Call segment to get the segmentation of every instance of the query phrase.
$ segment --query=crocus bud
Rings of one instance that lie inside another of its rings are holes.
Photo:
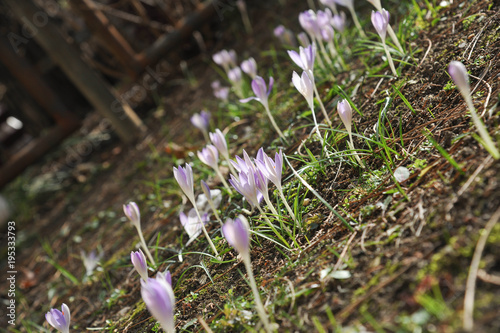
[[[467,96],[470,95],[470,89],[468,76],[466,68],[461,62],[457,61],[451,61],[448,68],[448,71],[452,79],[463,96]]]
[[[194,204],[195,200],[194,196],[193,177],[192,169],[190,165],[186,163],[184,169],[181,165],[177,168],[173,167],[174,178],[175,178],[182,190],[192,203]]]
[[[316,20],[320,30],[325,28],[326,26],[330,26],[330,24],[332,17],[332,13],[330,9],[326,9],[325,11],[319,10],[318,11],[316,15]]]
[[[163,273],[158,273],[156,278],[148,278],[146,282],[141,280],[141,295],[149,311],[167,333],[171,333],[175,332],[174,312],[175,304],[175,296],[171,285]]]
[[[216,81],[212,82],[211,86],[213,90],[213,93],[215,97],[224,101],[227,101],[230,89],[227,87],[221,86],[219,81]]]
[[[92,275],[94,270],[97,266],[102,256],[101,252],[98,256],[95,250],[93,250],[88,254],[84,253],[86,252],[82,250],[80,252],[82,261],[84,266],[86,270],[86,274],[87,276],[91,276]]]
[[[334,31],[332,27],[330,26],[325,26],[321,31],[322,37],[324,41],[328,42],[333,41],[334,37]]]
[[[216,53],[212,56],[214,62],[220,66],[221,66],[227,71],[228,71],[230,66],[236,66],[236,59],[237,61],[236,52],[233,50],[228,51],[226,50],[221,50],[220,52]]]
[[[234,221],[230,218],[227,219],[225,224],[222,227],[222,232],[224,236],[230,245],[234,248],[243,256],[248,256],[250,249],[250,238],[249,225],[247,219],[243,215],[239,215]]]
[[[337,104],[337,109],[340,117],[349,134],[350,132],[351,134],[352,118],[352,109],[349,103],[346,99],[343,99],[342,101]]]
[[[198,196],[196,205],[202,212],[206,212],[207,210],[205,203],[206,202],[211,202],[211,204],[214,208],[218,208],[222,200],[222,192],[218,189],[211,190],[207,183],[206,182],[202,180],[201,183],[201,187],[204,194],[205,195],[200,195]]]
[[[238,85],[241,83],[242,79],[242,73],[240,68],[238,67],[236,67],[228,71],[228,78],[233,84]]]
[[[387,10],[383,9],[381,10],[383,11],[372,11],[371,19],[374,26],[377,32],[383,41],[385,41],[387,31],[387,27],[389,22],[389,14]]]
[[[198,151],[197,154],[200,160],[205,164],[213,168],[213,169],[217,169],[218,167],[218,152],[216,147],[212,145],[207,145],[206,147],[201,150],[203,151]]]
[[[202,110],[199,114],[195,113],[191,118],[191,123],[197,128],[203,131],[207,131],[209,124],[211,115],[208,111]]]
[[[210,139],[213,144],[221,154],[222,155],[228,158],[229,157],[228,152],[227,142],[226,142],[224,134],[218,129],[216,129],[215,133],[209,133],[209,135]]]
[[[299,49],[299,54],[295,51],[288,51],[290,58],[301,68],[305,71],[313,71],[316,53],[315,45],[311,44],[305,48],[301,47]]]
[[[282,38],[285,32],[285,27],[282,25],[280,25],[276,27],[273,32],[275,37],[279,38],[280,39]]]
[[[257,73],[257,66],[256,62],[254,58],[249,58],[241,63],[241,70],[247,74],[253,79],[256,77]]]
[[[335,15],[332,17],[331,24],[335,30],[336,30],[339,32],[343,32],[345,28],[346,16],[346,14],[342,11],[337,15]]]
[[[49,324],[60,332],[65,333],[69,333],[70,319],[70,311],[67,305],[63,303],[62,305],[61,312],[57,309],[52,309],[46,313],[45,318]]]
[[[298,39],[301,46],[305,48],[306,47],[307,47],[312,44],[311,43],[309,40],[309,38],[306,33],[302,32],[297,35],[297,39]]]
[[[316,15],[313,10],[309,10],[307,11],[301,12],[299,15],[299,22],[302,28],[311,36],[317,36],[318,34],[319,28],[318,24],[316,20]]]
[[[292,81],[297,90],[303,95],[306,100],[308,104],[309,108],[313,109],[314,107],[313,101],[314,95],[314,89],[313,84],[309,76],[305,71],[303,72],[302,73],[301,78],[294,70],[292,78]]]
[[[268,97],[273,87],[274,81],[273,77],[270,77],[269,82],[269,86],[268,88],[265,81],[261,76],[257,76],[253,79],[251,84],[255,97],[251,97],[244,99],[240,100],[240,102],[245,103],[251,100],[257,100],[267,109],[269,108]]]
[[[281,148],[280,151],[275,153],[275,157],[274,161],[270,156],[264,155],[263,161],[259,160],[256,160],[256,164],[259,169],[264,175],[267,178],[279,189],[281,189],[281,184],[283,161],[283,154]]]
[[[133,250],[131,253],[131,261],[135,269],[139,274],[144,281],[147,281],[148,277],[147,264],[145,256],[142,251],[142,250],[138,249],[140,250],[135,252]]]
[[[256,187],[255,178],[252,172],[248,173],[240,172],[238,178],[231,174],[229,182],[240,194],[244,196],[246,200],[250,203],[252,207],[258,206],[262,196]]]
[[[127,217],[134,226],[138,229],[140,229],[140,212],[138,207],[136,203],[134,202],[130,202],[129,204],[123,205],[124,212]]]

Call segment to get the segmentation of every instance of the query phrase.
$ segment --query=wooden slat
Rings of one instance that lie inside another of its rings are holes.
[[[74,47],[65,41],[56,25],[52,23],[47,14],[47,22],[43,27],[39,27],[33,37],[38,43],[62,70],[66,75],[101,115],[109,120],[122,141],[130,143],[136,140],[144,129],[144,125],[137,115],[124,100],[117,96],[98,74],[91,69],[80,57],[79,51]],[[29,0],[5,0],[21,24],[26,24],[26,18],[31,18],[39,16],[44,12]]]

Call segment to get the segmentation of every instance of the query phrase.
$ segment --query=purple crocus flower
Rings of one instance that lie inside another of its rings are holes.
[[[207,183],[201,179],[201,186],[203,193],[198,196],[196,206],[203,212],[207,212],[209,208],[205,207],[207,202],[211,208],[215,211],[216,208],[219,207],[222,200],[222,192],[218,189],[211,190]]]
[[[97,266],[102,257],[103,254],[101,252],[98,256],[95,249],[90,252],[90,253],[86,254],[86,252],[82,250],[80,252],[82,261],[84,266],[86,270],[86,274],[87,276],[91,276],[92,275],[94,270]]]
[[[276,37],[281,39],[283,36],[285,32],[285,27],[282,25],[280,25],[276,27],[273,32],[275,37]]]
[[[467,70],[463,63],[456,61],[451,61],[448,68],[448,71],[452,79],[465,100],[472,119],[481,137],[483,145],[492,156],[496,159],[500,159],[500,153],[495,143],[491,137],[485,125],[477,114],[472,100]]]
[[[309,38],[306,33],[302,32],[297,35],[297,39],[298,39],[301,46],[303,47],[307,47],[312,44],[311,43],[309,39]]]
[[[124,212],[136,229],[140,238],[143,248],[148,256],[153,266],[155,266],[156,265],[154,260],[150,252],[149,251],[146,243],[143,236],[140,221],[140,212],[138,207],[136,203],[131,201],[128,205],[123,205]]]
[[[318,36],[319,30],[320,30],[316,19],[316,15],[313,10],[309,10],[307,11],[301,12],[299,15],[299,22],[301,26],[311,37],[316,36]]]
[[[218,129],[216,129],[215,133],[209,133],[210,141],[211,139],[212,144],[216,147],[220,154],[226,158],[229,158],[227,143],[224,134]]]
[[[204,132],[206,132],[208,129],[211,116],[209,112],[204,110],[203,110],[199,113],[201,114],[195,113],[191,118],[191,123],[197,128]]]
[[[213,168],[214,169],[218,169],[218,153],[217,148],[213,145],[207,145],[206,147],[201,150],[203,151],[198,151],[197,154],[200,160],[205,164]]]
[[[331,24],[335,30],[336,30],[339,32],[343,32],[345,28],[346,16],[344,12],[342,11],[337,15],[335,15],[332,17]]]
[[[240,85],[242,80],[242,73],[240,68],[238,67],[236,67],[228,71],[228,79],[235,85]]]
[[[167,333],[171,333],[175,332],[174,312],[175,304],[175,298],[171,283],[169,283],[168,278],[162,273],[158,273],[155,278],[148,278],[146,282],[141,280],[141,296],[149,311]]]
[[[187,246],[193,241],[201,234],[202,230],[202,226],[199,219],[195,209],[193,208],[189,210],[188,215],[183,212],[180,213],[179,216],[181,223],[189,237],[189,239],[185,246]],[[207,223],[209,219],[208,213],[202,214],[203,223]]]
[[[316,20],[319,27],[319,29],[323,29],[327,26],[330,26],[332,18],[332,13],[330,9],[327,9],[323,11],[319,9],[316,15]]]
[[[131,261],[135,269],[139,274],[145,282],[148,278],[147,263],[146,258],[143,252],[139,249],[139,251],[132,251],[131,254]]]
[[[226,102],[228,101],[229,91],[230,93],[230,88],[228,87],[220,87],[218,90],[214,91],[214,96],[219,99]]]
[[[181,165],[178,168],[174,167],[173,168],[174,177],[178,183],[182,190],[191,202],[193,205],[195,202],[192,169],[190,165],[186,163],[184,169]]]
[[[352,119],[352,109],[349,103],[346,99],[343,99],[342,101],[338,103],[337,108],[340,117],[349,134],[351,133]]]
[[[237,59],[236,52],[233,50],[228,51],[226,50],[221,50],[220,52],[216,53],[212,56],[213,61],[218,65],[224,68],[227,73],[230,67],[231,66],[236,66]]]
[[[261,147],[258,151],[256,156],[255,159],[257,161],[264,161],[264,159],[266,155],[263,148]]]
[[[141,228],[140,223],[140,212],[138,206],[135,202],[130,202],[127,204],[122,206],[125,214],[132,224],[132,225],[138,229],[140,229]]]
[[[452,79],[463,96],[470,95],[470,88],[467,70],[463,63],[456,61],[451,61],[448,68],[448,71]]]
[[[265,81],[261,76],[256,76],[252,81],[252,89],[256,97],[251,97],[244,99],[240,100],[240,102],[245,103],[249,102],[251,100],[257,100],[267,109],[269,108],[268,97],[273,87],[274,81],[273,77],[270,77],[269,82],[269,86],[268,88]]]
[[[274,79],[270,76],[269,83],[269,88],[267,89],[266,83],[262,77],[256,76],[252,81],[251,87],[253,91],[256,96],[254,97],[250,97],[245,99],[241,99],[240,102],[245,103],[253,99],[259,101],[263,105],[268,116],[273,126],[276,131],[285,142],[286,138],[279,128],[274,119],[269,108],[268,97],[273,87]]]
[[[230,245],[239,253],[243,256],[249,256],[250,248],[250,238],[249,225],[247,219],[243,215],[239,215],[238,217],[233,220],[230,218],[227,219],[225,224],[222,227],[222,232],[224,236]]]
[[[70,319],[70,311],[67,305],[63,303],[60,311],[57,309],[52,309],[46,313],[45,318],[49,324],[60,332],[65,333],[69,333]]]
[[[274,36],[278,38],[282,44],[283,44],[287,45],[296,47],[296,40],[295,40],[293,32],[291,30],[287,29],[282,25],[278,25],[274,30]]]
[[[212,82],[211,86],[213,90],[213,93],[215,97],[224,101],[227,101],[230,89],[231,88],[227,87],[221,86],[220,81],[216,80],[217,81]]]
[[[260,201],[259,194],[261,199],[262,197],[256,186],[255,178],[253,173],[240,173],[238,177],[231,175],[229,181],[234,188],[242,195],[246,198],[246,200],[250,203],[252,207],[258,206]]]
[[[209,186],[205,181],[201,180],[201,187],[203,192],[205,196],[208,201],[212,201],[212,192],[217,191],[219,191],[216,193],[220,193],[220,190],[211,190]],[[217,205],[217,207],[220,203],[220,200],[218,200]],[[199,202],[199,199],[198,200]]]
[[[309,71],[313,72],[316,53],[316,47],[312,44],[305,48],[299,47],[299,53],[292,50],[287,52],[291,59],[301,68],[305,71]]]
[[[247,220],[244,216],[240,215],[234,220],[228,218],[222,228],[222,233],[230,245],[241,255],[247,271],[248,278],[254,297],[256,307],[266,332],[272,332],[276,329],[272,329],[264,307],[261,300],[251,266],[250,249],[250,228]]]
[[[218,129],[216,129],[215,133],[209,133],[209,136],[212,143],[227,162],[230,170],[232,173],[236,173],[230,161],[228,149],[227,142],[223,133]]]
[[[314,97],[314,88],[313,83],[311,79],[308,74],[304,71],[300,77],[294,70],[292,78],[292,81],[297,90],[301,93],[306,100],[310,109],[314,111],[314,105],[313,101]]]
[[[250,58],[246,60],[241,63],[241,70],[247,74],[254,80],[257,75],[257,65],[255,59],[251,57],[252,58]]]
[[[334,40],[334,28],[333,30],[332,26],[329,25],[327,26],[325,26],[321,31],[323,41],[330,42]]]
[[[389,16],[390,16],[388,11],[384,9],[381,10],[383,11],[372,11],[371,20],[377,32],[384,42],[386,38],[387,28],[389,21]]]
[[[279,190],[282,188],[281,183],[282,176],[283,156],[282,150],[275,153],[275,158],[274,160],[265,154],[263,161],[256,160],[256,165],[266,178],[270,180]]]
[[[247,173],[249,172],[249,168],[246,163],[245,160],[241,159],[239,156],[235,156],[236,161],[231,160],[231,162],[234,167],[237,171],[238,173],[245,172],[243,173]],[[245,150],[243,150],[243,154],[247,154]]]

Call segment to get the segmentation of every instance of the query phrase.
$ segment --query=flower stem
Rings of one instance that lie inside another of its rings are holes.
[[[267,205],[271,211],[275,216],[279,216],[278,212],[277,212],[272,203],[270,200],[268,195],[263,195],[265,201]]]
[[[257,205],[257,207],[259,211],[263,217],[266,222],[266,223],[276,235],[283,243],[287,248],[290,248],[290,246],[286,240],[284,238],[278,231],[270,221],[265,214],[261,207]]]
[[[216,218],[220,223],[222,227],[223,223],[219,215],[215,206],[214,205],[212,200],[208,200],[208,202],[213,212],[216,217]]]
[[[350,12],[356,27],[359,31],[361,36],[364,38],[366,38],[366,35],[363,30],[361,26],[357,16],[354,9],[355,8],[349,7],[348,8]]]
[[[352,136],[352,134],[349,130],[350,147],[351,150],[353,150],[354,155],[356,159],[361,167],[361,168],[365,168],[365,167],[362,162],[356,151],[355,152]]]
[[[208,241],[210,246],[215,254],[216,257],[219,261],[220,259],[218,252],[209,236],[204,224],[201,216],[198,209],[195,204],[194,202],[193,205],[194,207],[200,222],[202,227],[202,230]]]
[[[221,180],[224,186],[227,190],[230,196],[232,193],[231,189],[224,178],[218,167],[213,170],[215,170],[217,175]]]
[[[323,69],[325,69],[325,66],[323,61],[321,57],[320,55],[319,57],[319,53],[317,57],[319,66]],[[311,40],[312,40],[313,45],[314,44],[316,44],[318,40],[314,35]],[[321,43],[321,41],[318,42]]]
[[[329,65],[332,65],[332,61],[329,56],[323,43],[324,42],[319,41],[318,42],[320,46],[321,53],[322,53],[326,60]]]
[[[141,244],[149,259],[153,266],[156,267],[156,264],[148,248],[144,238],[143,235],[142,231],[140,227],[139,227],[137,228],[136,228],[140,238]]]
[[[280,188],[282,187],[278,188],[278,192],[290,216],[294,221],[297,226],[298,227],[299,227],[297,218],[296,218],[294,213],[293,212],[293,211],[287,202],[287,201],[284,195],[282,188]]]
[[[347,70],[347,67],[340,53],[338,52],[337,51],[335,46],[334,41],[330,41],[329,44],[330,53],[332,54],[332,57],[337,58],[343,70]]]
[[[207,130],[202,130],[203,135],[205,140],[207,143],[208,144],[210,144],[211,140],[210,142],[209,136]]]
[[[404,51],[394,31],[390,25],[388,24],[387,30],[391,38],[394,42],[400,51],[400,52],[404,54]]]
[[[321,108],[321,110],[327,122],[330,127],[332,126],[332,124],[329,118],[325,108],[321,100],[321,98],[317,89],[315,81],[314,74],[313,75],[312,71],[308,71],[307,73],[312,82],[314,92],[319,103]],[[315,119],[315,123],[317,126],[317,123]],[[314,115],[314,111],[313,109],[313,113]],[[319,135],[319,131],[318,129],[318,133]]]
[[[491,154],[494,159],[498,160],[500,157],[500,153],[497,149],[488,132],[486,129],[485,125],[479,117],[476,111],[470,94],[462,94],[465,100],[470,112],[473,122],[477,129],[481,138],[483,141],[483,145],[487,151]]]
[[[385,40],[382,40],[383,45],[391,70],[392,71],[394,76],[398,77],[398,74],[395,68],[395,66],[393,60],[391,56],[388,48],[385,42]]]
[[[265,109],[270,120],[275,130],[283,140],[287,143],[287,141],[284,135],[279,128],[276,123],[270,111],[269,107],[265,106]]]
[[[316,95],[318,101],[320,105],[321,110],[327,122],[330,127],[332,126],[332,124],[329,118],[320,96],[315,83],[313,80],[313,85],[314,91]]]
[[[230,161],[228,156],[223,156],[227,163],[231,173],[236,176],[237,174],[238,176],[238,174],[232,165],[232,163]]]
[[[262,302],[260,296],[255,280],[252,269],[250,256],[249,252],[242,255],[244,264],[247,271],[248,279],[250,286],[254,296],[256,307],[257,312],[262,322],[267,333],[271,333],[273,331],[270,325],[268,317]]]

